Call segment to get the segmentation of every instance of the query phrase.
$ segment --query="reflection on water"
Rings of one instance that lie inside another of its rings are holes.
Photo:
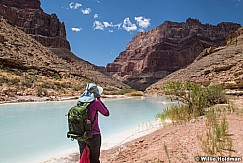
[[[14,104],[0,105],[0,127],[1,131],[0,140],[1,147],[0,152],[0,162],[9,163],[16,162],[35,162],[35,158],[44,158],[50,155],[75,148],[79,149],[76,142],[66,138],[67,126],[67,119],[66,115],[69,108],[74,105],[77,101],[68,101],[64,102],[29,103]],[[110,111],[110,117],[99,116],[99,121],[103,139],[118,133],[138,126],[149,121],[155,120],[155,115],[163,110],[166,106],[161,103],[165,99],[161,98],[136,98],[132,99],[106,100],[105,103]]]

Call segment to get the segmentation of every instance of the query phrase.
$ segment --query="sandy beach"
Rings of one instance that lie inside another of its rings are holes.
[[[196,121],[189,123],[185,125],[181,125],[177,126],[169,125],[160,129],[153,133],[137,139],[115,148],[109,149],[111,150],[102,151],[101,159],[103,163],[116,163],[125,162],[129,163],[138,162],[172,162],[185,163],[196,162],[195,159],[196,156],[206,156],[203,152],[201,147],[201,143],[197,137],[203,134],[205,130],[205,119],[202,117]],[[243,117],[233,116],[235,115],[231,115],[227,117],[229,124],[229,132],[232,136],[233,143],[234,149],[231,156],[243,158]],[[167,153],[165,150],[165,146],[167,146]]]

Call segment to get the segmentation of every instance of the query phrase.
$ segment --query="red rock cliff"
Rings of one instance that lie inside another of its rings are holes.
[[[70,50],[70,45],[68,41],[66,39],[66,32],[64,23],[59,21],[59,20],[55,14],[51,14],[51,15],[44,13],[42,9],[40,7],[40,1],[38,0],[1,0],[0,3],[0,15],[7,20],[12,25],[17,26],[21,29],[26,33],[29,34],[39,42],[45,46],[47,47],[58,48],[65,48],[69,50]]]
[[[207,47],[217,47],[226,43],[226,36],[236,31],[241,26],[238,24],[227,22],[221,23],[217,25],[202,24],[199,20],[190,18],[185,22],[180,23],[167,21],[150,31],[139,33],[128,43],[125,51],[121,52],[119,56],[114,61],[114,62],[107,65],[107,71],[111,73],[113,76],[123,80],[127,84],[139,90],[143,90],[150,85],[155,82],[173,72],[179,69],[184,68],[188,65]]]

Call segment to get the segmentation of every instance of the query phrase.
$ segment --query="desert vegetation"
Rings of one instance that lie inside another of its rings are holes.
[[[204,134],[198,137],[201,142],[201,146],[204,152],[209,155],[218,156],[231,156],[231,154],[233,150],[233,146],[232,139],[230,136],[228,129],[228,123],[227,121],[225,112],[218,112],[215,108],[211,108],[206,114],[206,121],[205,126],[206,124],[206,130]]]
[[[178,101],[178,105],[174,105],[170,108],[168,108],[162,113],[157,115],[157,117],[164,121],[166,117],[167,118],[171,119],[173,123],[179,123],[186,122],[192,119],[194,119],[200,116],[204,116],[206,112],[206,108],[207,108],[213,105],[221,103],[227,103],[227,99],[225,94],[221,85],[212,85],[205,87],[198,84],[187,82],[175,81],[171,81],[164,85],[162,89],[165,94],[168,98],[169,99],[174,101]]]
[[[233,114],[242,115],[242,109],[234,107],[230,104],[222,86],[217,84],[205,87],[198,84],[187,82],[175,81],[171,81],[163,86],[162,91],[167,95],[170,100],[174,100],[178,101],[178,104],[166,109],[164,112],[157,115],[157,118],[161,119],[164,123],[167,118],[171,120],[173,124],[185,124],[192,121],[197,119],[199,117],[204,117],[206,130],[201,134],[197,136],[201,143],[201,147],[203,152],[208,155],[213,156],[231,156],[232,151],[234,151],[234,147],[232,141],[231,135],[229,133],[229,128],[227,118],[227,114]],[[167,147],[166,149],[166,150],[168,154]]]
[[[86,84],[90,82],[95,82],[81,77],[68,76],[70,77],[64,77],[58,73],[52,74],[48,74],[44,73],[40,70],[29,68],[23,70],[17,69],[10,69],[2,66],[0,73],[0,87],[1,89],[0,94],[1,96],[0,101],[5,101],[8,99],[14,98],[16,96],[27,96],[48,97],[71,96],[79,96],[85,89]],[[119,88],[115,86],[111,86],[106,84],[101,85],[104,89],[104,94],[111,95],[121,95],[127,94],[135,90],[129,88],[123,87],[125,88]]]

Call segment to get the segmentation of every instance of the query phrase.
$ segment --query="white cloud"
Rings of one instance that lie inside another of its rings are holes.
[[[119,24],[114,25],[114,28],[121,29],[121,27],[122,23],[117,23]]]
[[[150,26],[150,19],[142,17],[143,16],[141,16],[133,18],[136,20],[139,27],[143,29],[148,28],[146,27]]]
[[[115,28],[120,29],[121,29],[121,27],[122,23],[120,23],[113,25],[113,23],[111,22],[105,22],[107,21],[102,22],[98,21],[94,21],[93,26],[94,30],[103,30],[108,29],[109,32],[114,32],[114,30]]]
[[[94,14],[94,19],[95,19],[99,17],[98,14]]]
[[[82,5],[83,4],[71,2],[69,5],[70,8],[73,9],[77,9],[81,7]]]
[[[93,24],[94,31],[95,30],[104,30],[105,26],[103,25],[104,24],[99,21],[95,21]]]
[[[85,8],[87,9],[83,9],[80,11],[84,14],[90,14],[91,12],[91,8]]]
[[[109,27],[113,27],[112,23],[107,22],[103,22],[103,24],[105,28]]]
[[[83,29],[81,27],[77,28],[78,27],[74,27],[70,29],[75,32],[79,32]]]
[[[127,31],[127,32],[138,31],[143,32],[149,25],[150,27],[150,19],[139,16],[134,18],[136,22],[136,23],[131,22],[130,19],[131,18],[125,18],[122,23],[113,24],[113,22],[101,21],[94,21],[93,26],[94,30],[103,30],[103,32],[106,28],[108,31],[109,32],[114,32],[114,29],[119,29],[117,30],[123,29]],[[95,15],[94,18],[97,18],[98,15],[98,13],[96,17]],[[137,22],[137,26],[136,24]]]
[[[125,18],[123,22],[123,25],[122,26],[124,30],[128,31],[128,32],[137,30],[137,28],[136,24],[133,24],[130,20],[129,18]]]
[[[107,30],[111,33],[113,33],[115,31],[111,29]]]

